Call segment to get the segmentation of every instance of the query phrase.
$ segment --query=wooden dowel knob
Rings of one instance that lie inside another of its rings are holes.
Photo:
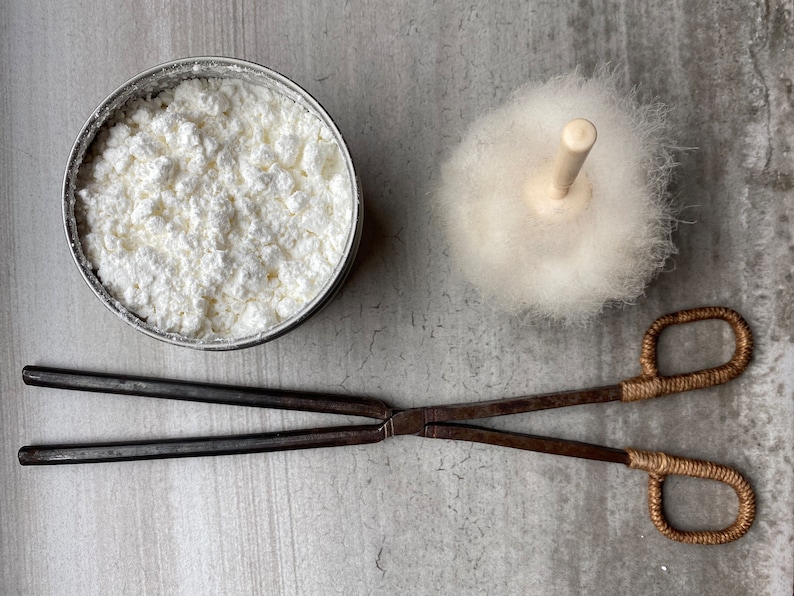
[[[582,118],[577,118],[567,123],[563,129],[560,144],[552,170],[552,178],[548,190],[549,196],[556,199],[562,199],[568,194],[568,190],[572,186],[597,138],[597,131],[592,122]]]

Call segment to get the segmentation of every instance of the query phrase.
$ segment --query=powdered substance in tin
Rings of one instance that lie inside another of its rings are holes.
[[[232,78],[190,79],[158,95],[129,102],[98,135],[79,173],[75,209],[83,252],[105,288],[122,306],[161,331],[204,340],[237,339],[260,333],[295,315],[321,292],[343,258],[353,223],[353,191],[343,154],[331,131],[302,105],[273,90]]]

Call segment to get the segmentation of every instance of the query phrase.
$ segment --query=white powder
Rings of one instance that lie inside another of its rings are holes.
[[[130,311],[162,331],[200,339],[237,339],[264,331],[295,314],[321,291],[343,257],[353,217],[353,190],[342,153],[330,130],[305,108],[277,92],[236,79],[190,79],[155,97],[131,101],[98,136],[80,171],[75,209],[83,252],[108,292]]]

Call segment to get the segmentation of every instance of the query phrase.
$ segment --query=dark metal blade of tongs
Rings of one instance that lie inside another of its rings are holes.
[[[424,426],[433,422],[472,420],[574,405],[620,400],[620,388],[613,386],[478,402],[434,406],[398,411],[379,400],[371,397],[322,394],[209,384],[41,367],[27,367],[22,371],[25,384],[55,388],[213,403],[273,408],[368,417],[384,421],[378,424],[334,427],[222,437],[200,437],[99,443],[36,445],[23,446],[17,454],[22,465],[41,465],[141,460],[254,453],[375,443],[395,434],[422,435]]]
[[[72,464],[256,453],[373,443],[386,439],[385,421],[391,417],[392,409],[382,401],[369,397],[325,394],[188,382],[135,376],[119,375],[42,367],[24,367],[23,378],[25,384],[63,389],[210,403],[357,416],[382,420],[378,424],[347,426],[220,437],[195,437],[117,442],[32,445],[22,447],[18,453],[19,462],[24,465]]]
[[[210,403],[348,415],[385,420],[392,415],[392,409],[382,401],[371,397],[315,393],[287,390],[267,389],[182,381],[126,375],[121,375],[44,367],[26,366],[22,373],[24,383],[29,385],[63,389]]]
[[[94,463],[244,454],[377,443],[387,436],[382,424],[347,426],[222,437],[204,437],[177,439],[79,444],[39,445],[22,447],[17,454],[21,465],[44,465]]]

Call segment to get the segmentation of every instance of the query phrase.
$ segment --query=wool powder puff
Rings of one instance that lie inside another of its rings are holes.
[[[600,313],[605,306],[634,303],[674,250],[671,236],[675,220],[667,189],[674,163],[671,131],[663,104],[638,104],[635,91],[621,92],[617,74],[603,69],[587,79],[577,71],[541,84],[531,83],[518,90],[507,104],[474,123],[442,167],[441,181],[435,197],[454,259],[464,275],[496,309],[530,319],[548,319],[569,324],[586,323]],[[571,170],[555,164],[565,126],[573,120],[590,125],[595,143],[579,160],[580,172],[564,185],[565,198],[555,197],[551,177]]]

